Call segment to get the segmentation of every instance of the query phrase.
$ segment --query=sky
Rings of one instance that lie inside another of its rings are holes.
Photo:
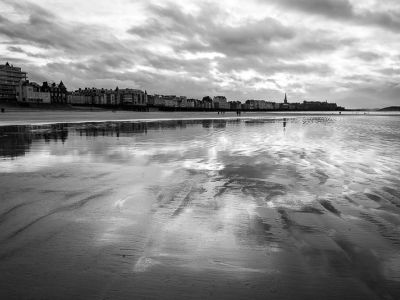
[[[150,94],[171,94],[197,98],[205,96],[225,95],[229,101],[253,99],[282,102],[286,92],[289,102],[322,101],[334,102],[347,108],[377,108],[400,104],[400,0],[239,0],[217,1],[188,0],[182,1],[128,0],[44,0],[30,1],[0,0],[0,63],[8,62],[27,71],[29,80],[38,82],[62,80],[69,90],[86,87],[109,88],[137,88],[145,90]]]

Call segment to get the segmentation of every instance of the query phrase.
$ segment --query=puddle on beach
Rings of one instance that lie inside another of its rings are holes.
[[[17,126],[0,126],[0,294],[2,299],[138,299],[144,298],[296,299],[400,299],[400,118],[395,116],[298,116],[290,118],[135,122],[119,122]]]

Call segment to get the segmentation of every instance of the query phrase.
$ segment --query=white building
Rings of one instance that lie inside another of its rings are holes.
[[[34,103],[51,103],[51,101],[50,92],[42,92],[40,87],[41,86],[36,83],[31,83],[28,81],[24,81],[26,82],[20,82],[20,84],[17,88],[16,94],[17,94],[17,102]]]

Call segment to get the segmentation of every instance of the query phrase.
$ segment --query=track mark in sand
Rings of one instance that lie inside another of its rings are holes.
[[[293,221],[290,219],[288,213],[282,208],[280,208],[277,210],[281,217],[281,219],[283,223],[283,227],[284,229],[288,229],[292,226],[294,225]]]
[[[73,191],[65,193],[64,198],[67,199],[76,197],[85,193],[82,191]]]
[[[350,197],[351,196],[346,195],[345,197],[344,195],[344,199],[345,199],[350,203],[354,205],[360,207],[358,206],[362,206]]]
[[[361,213],[360,216],[365,220],[374,225],[377,229],[381,236],[388,240],[395,245],[400,245],[400,241],[399,234],[400,232],[395,225],[389,223],[382,219],[377,216],[372,216],[371,214],[365,213]]]
[[[4,252],[0,254],[0,261],[4,260],[28,249],[31,247],[29,246],[35,246],[39,244],[44,243],[50,240],[60,232],[60,229],[59,231],[55,231],[51,233],[45,237],[40,239],[35,239],[25,244],[21,247],[17,247]]]
[[[387,281],[383,272],[382,262],[380,257],[375,254],[370,249],[360,248],[345,239],[337,238],[333,238],[334,242],[341,248],[347,259],[346,263],[343,264],[343,270],[351,273],[360,279],[366,286],[369,289],[380,299],[395,299],[389,293]]]
[[[92,180],[96,179],[99,179],[106,176],[110,174],[110,172],[103,172],[105,173],[101,173],[94,176],[89,176],[84,178],[87,179],[94,179]]]
[[[301,209],[297,210],[297,212],[304,213],[309,213],[321,215],[325,213],[321,210],[315,207],[310,205],[305,205],[307,206],[303,206]]]
[[[98,198],[107,194],[111,192],[112,189],[108,189],[99,193],[91,195],[76,202],[71,204],[56,208],[50,211],[46,214],[37,218],[20,228],[16,230],[7,236],[3,241],[6,241],[15,237],[19,234],[23,232],[35,224],[48,217],[55,214],[62,212],[68,211],[72,211],[82,207],[92,200]]]
[[[341,214],[341,212],[335,208],[329,200],[319,200],[319,202],[325,209],[338,216],[342,215]]]
[[[386,200],[392,204],[392,205],[397,207],[400,208],[400,191],[394,189],[390,187],[384,187],[381,189],[389,195],[388,197],[385,197],[385,201]]]
[[[11,214],[17,210],[22,207],[27,206],[36,202],[38,202],[41,200],[34,200],[36,201],[31,201],[18,204],[10,208],[4,212],[0,214],[0,224],[4,222],[8,217]]]
[[[184,198],[182,200],[178,208],[173,212],[172,216],[175,217],[182,213],[185,208],[189,205],[191,198],[191,196],[193,192],[193,186],[191,186],[189,190],[186,194]]]
[[[381,197],[371,193],[364,193],[366,197],[367,196],[370,200],[372,200],[376,202],[381,202],[382,198],[381,200]]]
[[[277,211],[280,215],[282,221],[283,229],[285,229],[289,231],[295,230],[299,230],[306,233],[313,233],[320,232],[320,230],[312,226],[303,225],[298,223],[290,218],[288,212],[283,208],[279,208]]]
[[[400,191],[392,188],[390,187],[384,187],[381,189],[388,193],[397,198],[400,199]]]

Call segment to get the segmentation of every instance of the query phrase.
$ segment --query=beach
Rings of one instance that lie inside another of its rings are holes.
[[[9,107],[5,106],[5,113],[0,113],[0,126],[7,125],[20,125],[58,123],[100,122],[109,121],[139,121],[162,120],[218,119],[242,118],[283,117],[303,116],[312,115],[339,115],[339,113],[330,111],[324,112],[317,111],[309,112],[296,111],[292,112],[279,111],[273,112],[242,112],[239,117],[235,111],[227,111],[222,114],[215,111],[159,111],[143,112],[123,110],[113,110],[97,108],[83,107],[72,107],[69,109],[38,109],[14,106]],[[382,112],[378,111],[366,112],[362,111],[358,112],[351,111],[339,112],[344,115],[399,115],[399,112]]]
[[[67,117],[63,111],[44,117],[35,112],[17,125],[0,126],[0,171],[0,295],[5,299],[250,299],[339,299],[395,299],[400,293],[399,217],[400,213],[399,174],[400,120],[397,116],[331,115],[257,115],[249,118],[206,113],[209,118],[197,114],[117,112],[117,118],[145,115],[160,119],[180,116],[187,119],[99,122],[105,112],[96,112],[95,122],[68,123],[72,121],[90,120],[89,112]],[[55,119],[62,123],[44,124]]]

